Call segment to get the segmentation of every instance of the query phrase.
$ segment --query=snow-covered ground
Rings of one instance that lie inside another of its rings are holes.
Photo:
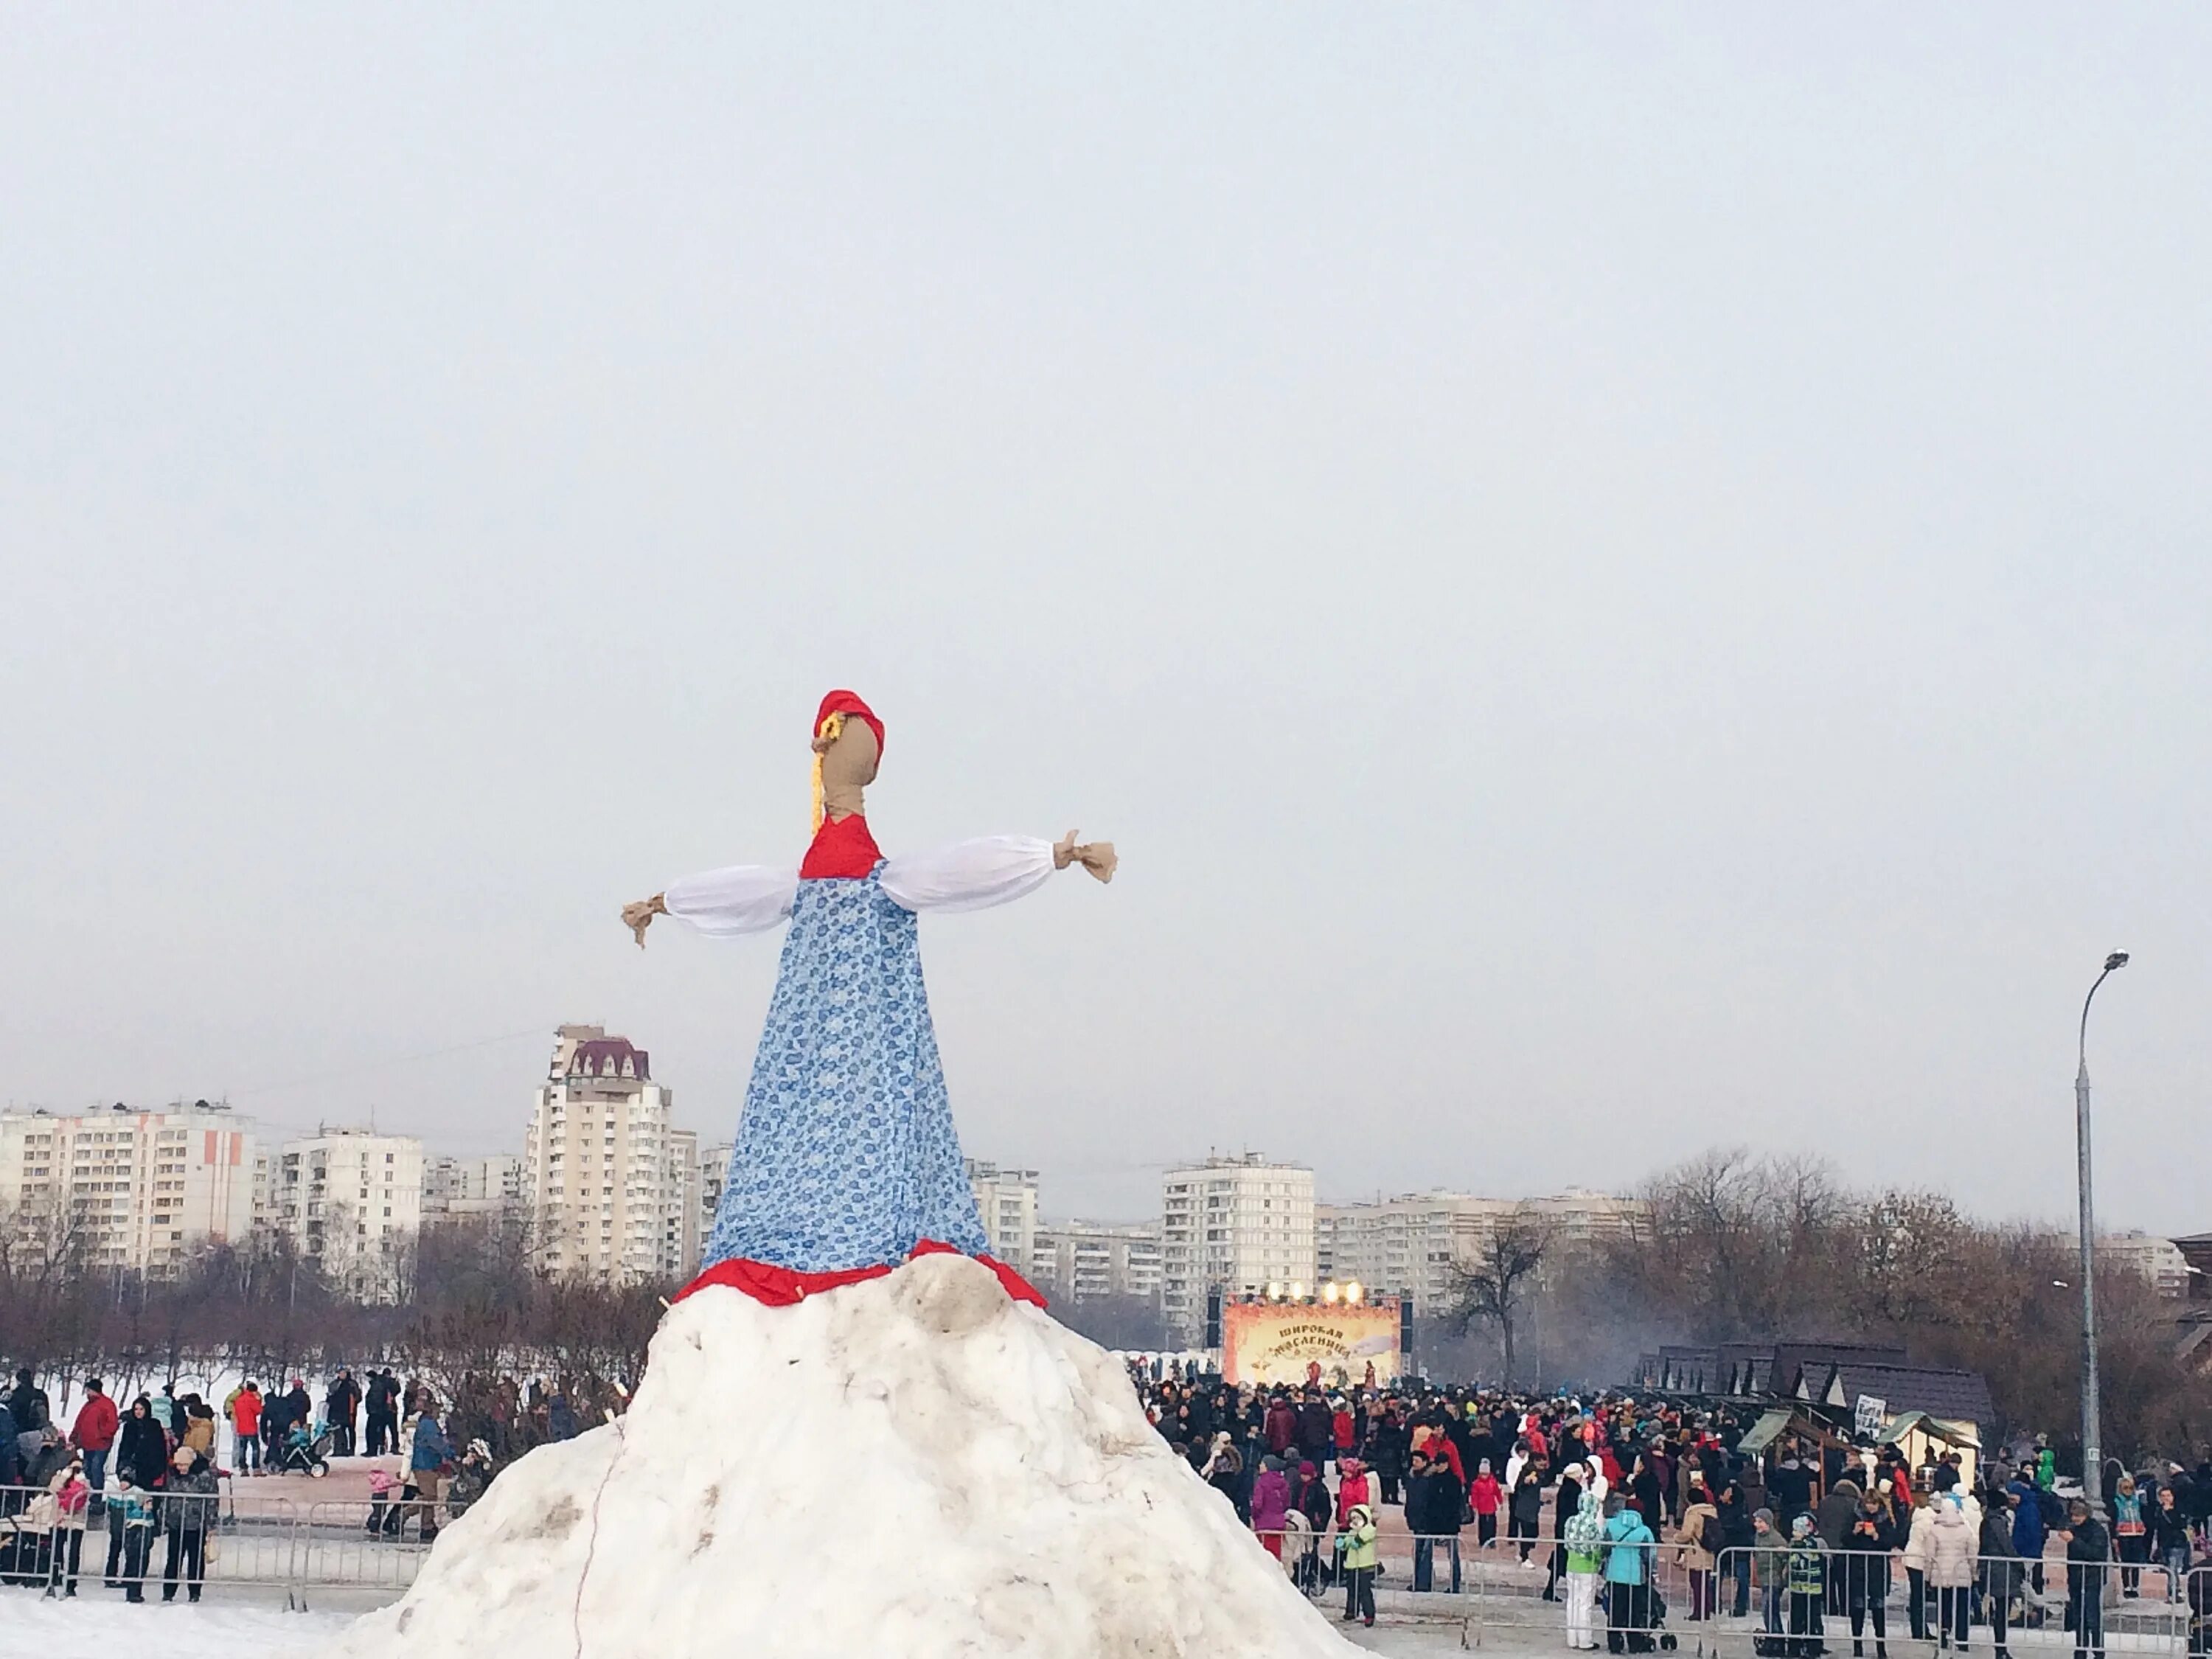
[[[128,1605],[110,1592],[93,1592],[73,1601],[45,1601],[33,1592],[0,1589],[0,1659],[61,1659],[64,1656],[157,1654],[163,1659],[303,1659],[319,1653],[343,1632],[356,1614],[325,1608],[305,1613],[286,1612],[279,1603]],[[1437,1659],[1462,1651],[1457,1630],[1431,1626],[1380,1626],[1373,1631],[1350,1629],[1346,1632],[1358,1647],[1398,1659]],[[1546,1635],[1519,1643],[1485,1642],[1485,1651],[1503,1656],[1553,1654],[1560,1645]]]
[[[356,1616],[344,1611],[287,1612],[279,1601],[231,1604],[216,1602],[161,1604],[157,1596],[141,1605],[128,1604],[115,1591],[90,1590],[70,1601],[45,1599],[33,1590],[0,1589],[0,1659],[61,1659],[64,1656],[160,1654],[163,1659],[302,1659],[328,1645]]]

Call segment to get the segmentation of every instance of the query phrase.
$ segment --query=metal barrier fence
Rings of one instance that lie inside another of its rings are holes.
[[[306,1608],[310,1590],[337,1588],[400,1592],[412,1583],[429,1551],[423,1530],[436,1531],[429,1504],[377,1499],[297,1504],[277,1497],[225,1503],[223,1494],[123,1491],[112,1485],[103,1493],[30,1487],[0,1487],[0,1583],[65,1598],[93,1587],[120,1590],[127,1600],[200,1600],[206,1590],[232,1588],[283,1589],[288,1607]]]
[[[1510,1540],[1485,1547],[1464,1534],[1377,1534],[1376,1564],[1364,1585],[1344,1569],[1342,1534],[1291,1530],[1259,1534],[1261,1544],[1280,1560],[1291,1581],[1311,1599],[1346,1618],[1364,1616],[1370,1604],[1395,1619],[1459,1625],[1471,1644],[1487,1632],[1559,1631],[1576,1646],[1615,1645],[1615,1651],[1641,1653],[1673,1648],[1692,1581],[1674,1545],[1648,1542],[1604,1545],[1597,1573],[1569,1574],[1566,1550],[1555,1539]]]
[[[1518,1540],[1480,1548],[1467,1535],[1377,1534],[1376,1566],[1363,1586],[1341,1570],[1340,1534],[1295,1530],[1259,1534],[1296,1585],[1334,1616],[1364,1616],[1369,1592],[1377,1610],[1394,1618],[1458,1624],[1469,1646],[1486,1637],[1556,1632],[1568,1648],[1632,1654],[1682,1649],[1706,1659],[1816,1659],[1844,1651],[1885,1659],[1893,1643],[1902,1651],[2060,1655],[2212,1656],[2204,1616],[2212,1607],[2212,1565],[2179,1571],[2168,1561],[2083,1563],[1977,1555],[1943,1571],[1911,1565],[1903,1552],[1796,1551],[1782,1542],[1710,1556],[1686,1540],[1597,1546],[1594,1571],[1573,1572],[1564,1544],[1541,1537],[1522,1565]]]
[[[1569,1648],[1634,1655],[1684,1646],[1703,1659],[1820,1659],[1849,1640],[1856,1656],[1870,1640],[1881,1659],[1890,1644],[1972,1654],[1986,1640],[1998,1653],[2207,1656],[2203,1611],[2212,1607],[2212,1565],[2191,1571],[2167,1560],[2091,1564],[1982,1555],[1917,1566],[1909,1553],[1842,1552],[1776,1542],[1710,1556],[1688,1541],[1601,1542],[1574,1559],[1556,1538],[1506,1539],[1485,1546],[1464,1534],[1377,1534],[1372,1568],[1346,1569],[1343,1534],[1291,1529],[1258,1534],[1295,1586],[1330,1612],[1457,1624],[1471,1645],[1488,1633],[1557,1632]],[[404,1590],[417,1577],[447,1507],[397,1498],[306,1502],[224,1487],[211,1492],[123,1492],[113,1485],[101,1493],[0,1486],[0,1583],[65,1597],[97,1584],[137,1601],[236,1588],[283,1589],[288,1606],[304,1608],[313,1589]]]
[[[1996,1652],[2070,1650],[2080,1655],[2203,1653],[2202,1632],[2191,1615],[2189,1575],[2141,1564],[2082,1564],[1982,1554],[1919,1565],[1905,1553],[1847,1552],[1778,1544],[1723,1551],[1713,1575],[1721,1592],[1699,1631],[1699,1649],[1735,1659],[1813,1659],[1849,1640],[1856,1655],[1872,1641],[1878,1656],[1893,1643],[1971,1654],[1985,1643]],[[2155,1583],[2166,1594],[2145,1595],[2143,1583]],[[2209,1584],[2196,1592],[2201,1607]]]

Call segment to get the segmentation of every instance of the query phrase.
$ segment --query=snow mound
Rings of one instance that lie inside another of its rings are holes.
[[[1211,1489],[1152,1431],[1120,1364],[1036,1308],[1012,1302],[988,1268],[957,1255],[934,1255],[882,1277],[775,1310],[724,1286],[702,1290],[671,1310],[653,1341],[647,1373],[623,1421],[533,1452],[499,1476],[483,1500],[441,1533],[419,1579],[402,1601],[360,1620],[331,1650],[331,1659],[681,1659],[739,1651],[771,1659],[1020,1656],[1022,1659],[1341,1659],[1352,1651]]]

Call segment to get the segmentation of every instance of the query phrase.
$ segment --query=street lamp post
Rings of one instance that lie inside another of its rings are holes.
[[[2076,1081],[2078,1182],[2083,1364],[2082,1409],[2084,1495],[2094,1513],[2101,1508],[2101,1461],[2098,1364],[2094,1289],[2094,1237],[2091,1151],[2091,1089],[2086,1062],[2086,1029],[2091,1002],[2106,976],[2129,963],[2128,952],[2112,952],[2085,1000],[2080,1027],[2079,1061]]]

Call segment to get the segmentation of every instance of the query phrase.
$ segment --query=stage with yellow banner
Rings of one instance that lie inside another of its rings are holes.
[[[1231,1384],[1249,1382],[1259,1387],[1306,1383],[1317,1364],[1322,1382],[1332,1387],[1358,1386],[1366,1381],[1370,1366],[1377,1384],[1395,1378],[1400,1373],[1399,1316],[1395,1304],[1337,1305],[1252,1302],[1231,1304],[1222,1308],[1223,1378]]]

